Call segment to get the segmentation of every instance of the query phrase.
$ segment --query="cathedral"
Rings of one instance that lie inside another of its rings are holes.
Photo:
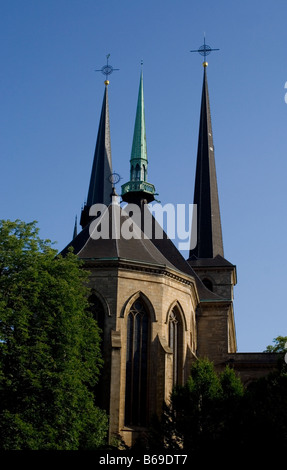
[[[141,71],[130,163],[130,180],[121,186],[121,194],[117,196],[113,176],[110,137],[108,91],[109,81],[106,80],[95,150],[86,202],[81,213],[81,232],[75,229],[73,239],[63,251],[63,256],[71,246],[89,272],[89,280],[91,309],[102,331],[102,351],[104,363],[98,388],[98,398],[101,406],[106,409],[110,419],[109,436],[121,436],[127,445],[132,445],[136,439],[147,427],[152,416],[161,414],[163,402],[168,402],[174,384],[184,384],[188,377],[192,363],[199,358],[209,358],[219,372],[227,365],[234,368],[245,384],[253,379],[268,373],[275,365],[274,355],[265,353],[237,353],[233,296],[234,287],[237,281],[236,266],[224,257],[223,243],[212,130],[207,75],[208,62],[204,61],[196,169],[193,202],[197,207],[196,244],[190,250],[188,259],[184,258],[173,242],[161,227],[149,209],[155,198],[156,192],[154,184],[148,182],[148,163],[145,126],[143,75]],[[131,207],[137,207],[137,217],[132,217]]]

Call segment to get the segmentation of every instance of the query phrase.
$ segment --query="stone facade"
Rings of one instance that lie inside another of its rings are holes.
[[[176,308],[180,321],[180,339],[177,352],[180,369],[178,373],[178,383],[184,384],[189,374],[192,361],[196,358],[197,338],[196,317],[195,313],[198,301],[198,296],[195,280],[191,277],[166,267],[147,266],[141,263],[116,262],[95,262],[88,262],[86,266],[90,273],[90,287],[104,305],[105,318],[103,332],[104,358],[105,364],[101,379],[101,386],[104,390],[104,403],[110,417],[110,437],[121,435],[128,446],[132,443],[142,428],[138,426],[127,426],[125,422],[125,416],[127,345],[127,318],[131,307],[137,299],[141,299],[148,313],[149,318],[147,392],[147,411],[148,421],[154,413],[160,415],[163,401],[168,401],[174,384],[173,377],[173,353],[169,344],[169,313]]]
[[[174,383],[185,384],[193,361],[201,357],[210,358],[219,372],[228,364],[237,371],[245,383],[269,372],[274,366],[274,355],[262,354],[236,354],[236,344],[232,297],[235,278],[233,269],[206,269],[199,270],[200,277],[211,280],[216,291],[229,298],[200,299],[198,280],[194,277],[162,265],[152,265],[137,261],[108,259],[86,261],[85,266],[90,272],[90,287],[103,306],[103,346],[104,366],[100,382],[101,405],[105,407],[110,417],[110,440],[117,436],[121,437],[127,445],[132,445],[136,439],[146,428],[152,416],[156,414],[160,416],[163,402],[168,402]],[[132,307],[137,300],[141,301],[148,315],[148,332],[146,394],[144,402],[147,421],[144,426],[135,424],[126,423],[125,412],[128,398],[126,389],[127,373],[128,316]],[[169,328],[170,314],[176,309],[178,320],[178,340],[176,353],[171,347]],[[177,378],[174,377],[174,363],[175,359],[178,365]]]
[[[87,203],[82,212],[81,222],[82,230],[63,251],[63,256],[71,246],[90,274],[89,285],[93,293],[91,298],[95,316],[102,328],[102,348],[104,364],[97,392],[100,405],[106,409],[110,419],[110,440],[119,435],[130,446],[145,429],[154,414],[160,415],[163,403],[168,402],[174,385],[186,383],[192,363],[199,358],[208,358],[219,372],[228,364],[235,369],[245,383],[268,373],[275,366],[277,359],[276,354],[237,354],[235,324],[233,306],[233,293],[236,282],[236,267],[223,258],[223,246],[210,111],[206,69],[208,63],[204,61],[204,71],[194,199],[198,211],[197,244],[186,261],[164,233],[161,240],[156,235],[158,224],[151,216],[147,225],[144,215],[147,203],[154,200],[154,186],[146,182],[146,153],[142,75],[138,103],[134,149],[139,165],[144,164],[144,178],[141,182],[131,166],[131,181],[122,187],[122,200],[133,203],[142,209],[140,224],[136,227],[135,220],[131,225],[141,237],[137,239],[118,236],[129,215],[123,214],[116,199],[115,188],[111,188],[111,152],[107,90],[108,80],[106,84],[101,116]],[[109,238],[96,236],[104,224],[117,228]],[[100,215],[90,211],[94,204],[107,205],[106,211]],[[146,236],[152,226],[156,232]]]

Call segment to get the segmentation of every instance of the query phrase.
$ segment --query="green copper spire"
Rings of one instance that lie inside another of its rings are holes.
[[[138,164],[143,173],[139,179],[146,181],[146,175],[142,168],[147,166],[147,152],[146,139],[145,116],[144,104],[143,83],[143,73],[141,72],[140,82],[135,123],[131,155],[131,180],[134,176],[132,171],[133,167],[135,169]]]
[[[147,182],[147,167],[148,163],[147,156],[146,133],[145,118],[143,84],[143,72],[141,71],[139,90],[133,139],[130,163],[130,181],[122,186],[122,199],[127,202],[139,203],[142,199],[150,202],[154,200],[155,189],[153,185]]]

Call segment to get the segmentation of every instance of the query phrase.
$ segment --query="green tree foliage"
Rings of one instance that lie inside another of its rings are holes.
[[[257,380],[250,384],[246,391],[244,402],[244,407],[242,407],[242,429],[243,443],[251,443],[261,447],[270,448],[274,451],[279,451],[287,448],[287,375],[286,368],[282,368],[273,372],[268,375]]]
[[[236,452],[253,452],[259,449],[279,452],[287,447],[287,366],[285,361],[278,361],[278,368],[266,376],[255,380],[245,387],[232,368],[227,367],[220,373],[216,373],[212,363],[205,359],[199,359],[192,365],[190,377],[185,385],[175,387],[172,393],[169,404],[165,404],[161,420],[155,419],[151,427],[148,444],[153,451],[163,450],[185,452],[203,455],[207,452],[223,452],[227,449],[236,449]]]
[[[273,341],[274,344],[273,345],[269,345],[267,346],[265,351],[264,352],[278,353],[282,352],[287,351],[287,336],[277,336]]]
[[[57,256],[49,241],[40,240],[35,222],[29,224],[19,221],[0,221],[0,450],[28,450],[32,449],[57,450],[94,449],[103,443],[107,432],[107,418],[104,412],[95,406],[93,391],[98,379],[102,365],[99,328],[89,311],[87,302],[86,273],[80,268],[78,258],[70,252],[65,258]]]
[[[243,395],[243,385],[232,369],[228,367],[219,375],[215,372],[213,363],[205,359],[200,359],[193,364],[190,376],[184,386],[176,386],[173,391],[169,405],[165,405],[161,422],[154,422],[151,432],[151,446],[177,451],[187,450],[189,452],[198,451],[208,446],[217,445],[220,440],[224,440],[231,430],[235,428],[233,416],[239,413],[240,399]],[[228,413],[232,410],[232,416]]]
[[[269,345],[264,352],[277,354],[278,359],[277,364],[277,368],[264,377],[250,383],[245,394],[245,409],[243,413],[243,419],[245,431],[245,439],[250,442],[255,441],[261,446],[270,447],[271,446],[279,452],[287,447],[287,359],[286,348],[287,336],[278,336],[273,341],[274,345]]]

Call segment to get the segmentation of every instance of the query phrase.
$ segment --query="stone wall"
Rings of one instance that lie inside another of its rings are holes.
[[[198,301],[194,278],[163,267],[157,269],[146,266],[124,263],[108,263],[104,266],[96,263],[90,265],[90,286],[101,298],[106,304],[106,312],[104,334],[104,354],[105,366],[102,376],[106,394],[109,398],[110,436],[121,434],[127,444],[132,441],[140,430],[125,427],[125,391],[126,369],[127,317],[131,306],[139,296],[149,313],[150,319],[148,375],[148,415],[149,419],[154,413],[160,414],[162,407],[163,401],[168,401],[173,385],[173,355],[168,345],[168,317],[172,308],[176,306],[178,310],[182,327],[182,339],[179,353],[182,359],[181,363],[180,382],[184,383],[189,375],[192,356],[195,352],[197,345],[197,337],[195,311]]]

